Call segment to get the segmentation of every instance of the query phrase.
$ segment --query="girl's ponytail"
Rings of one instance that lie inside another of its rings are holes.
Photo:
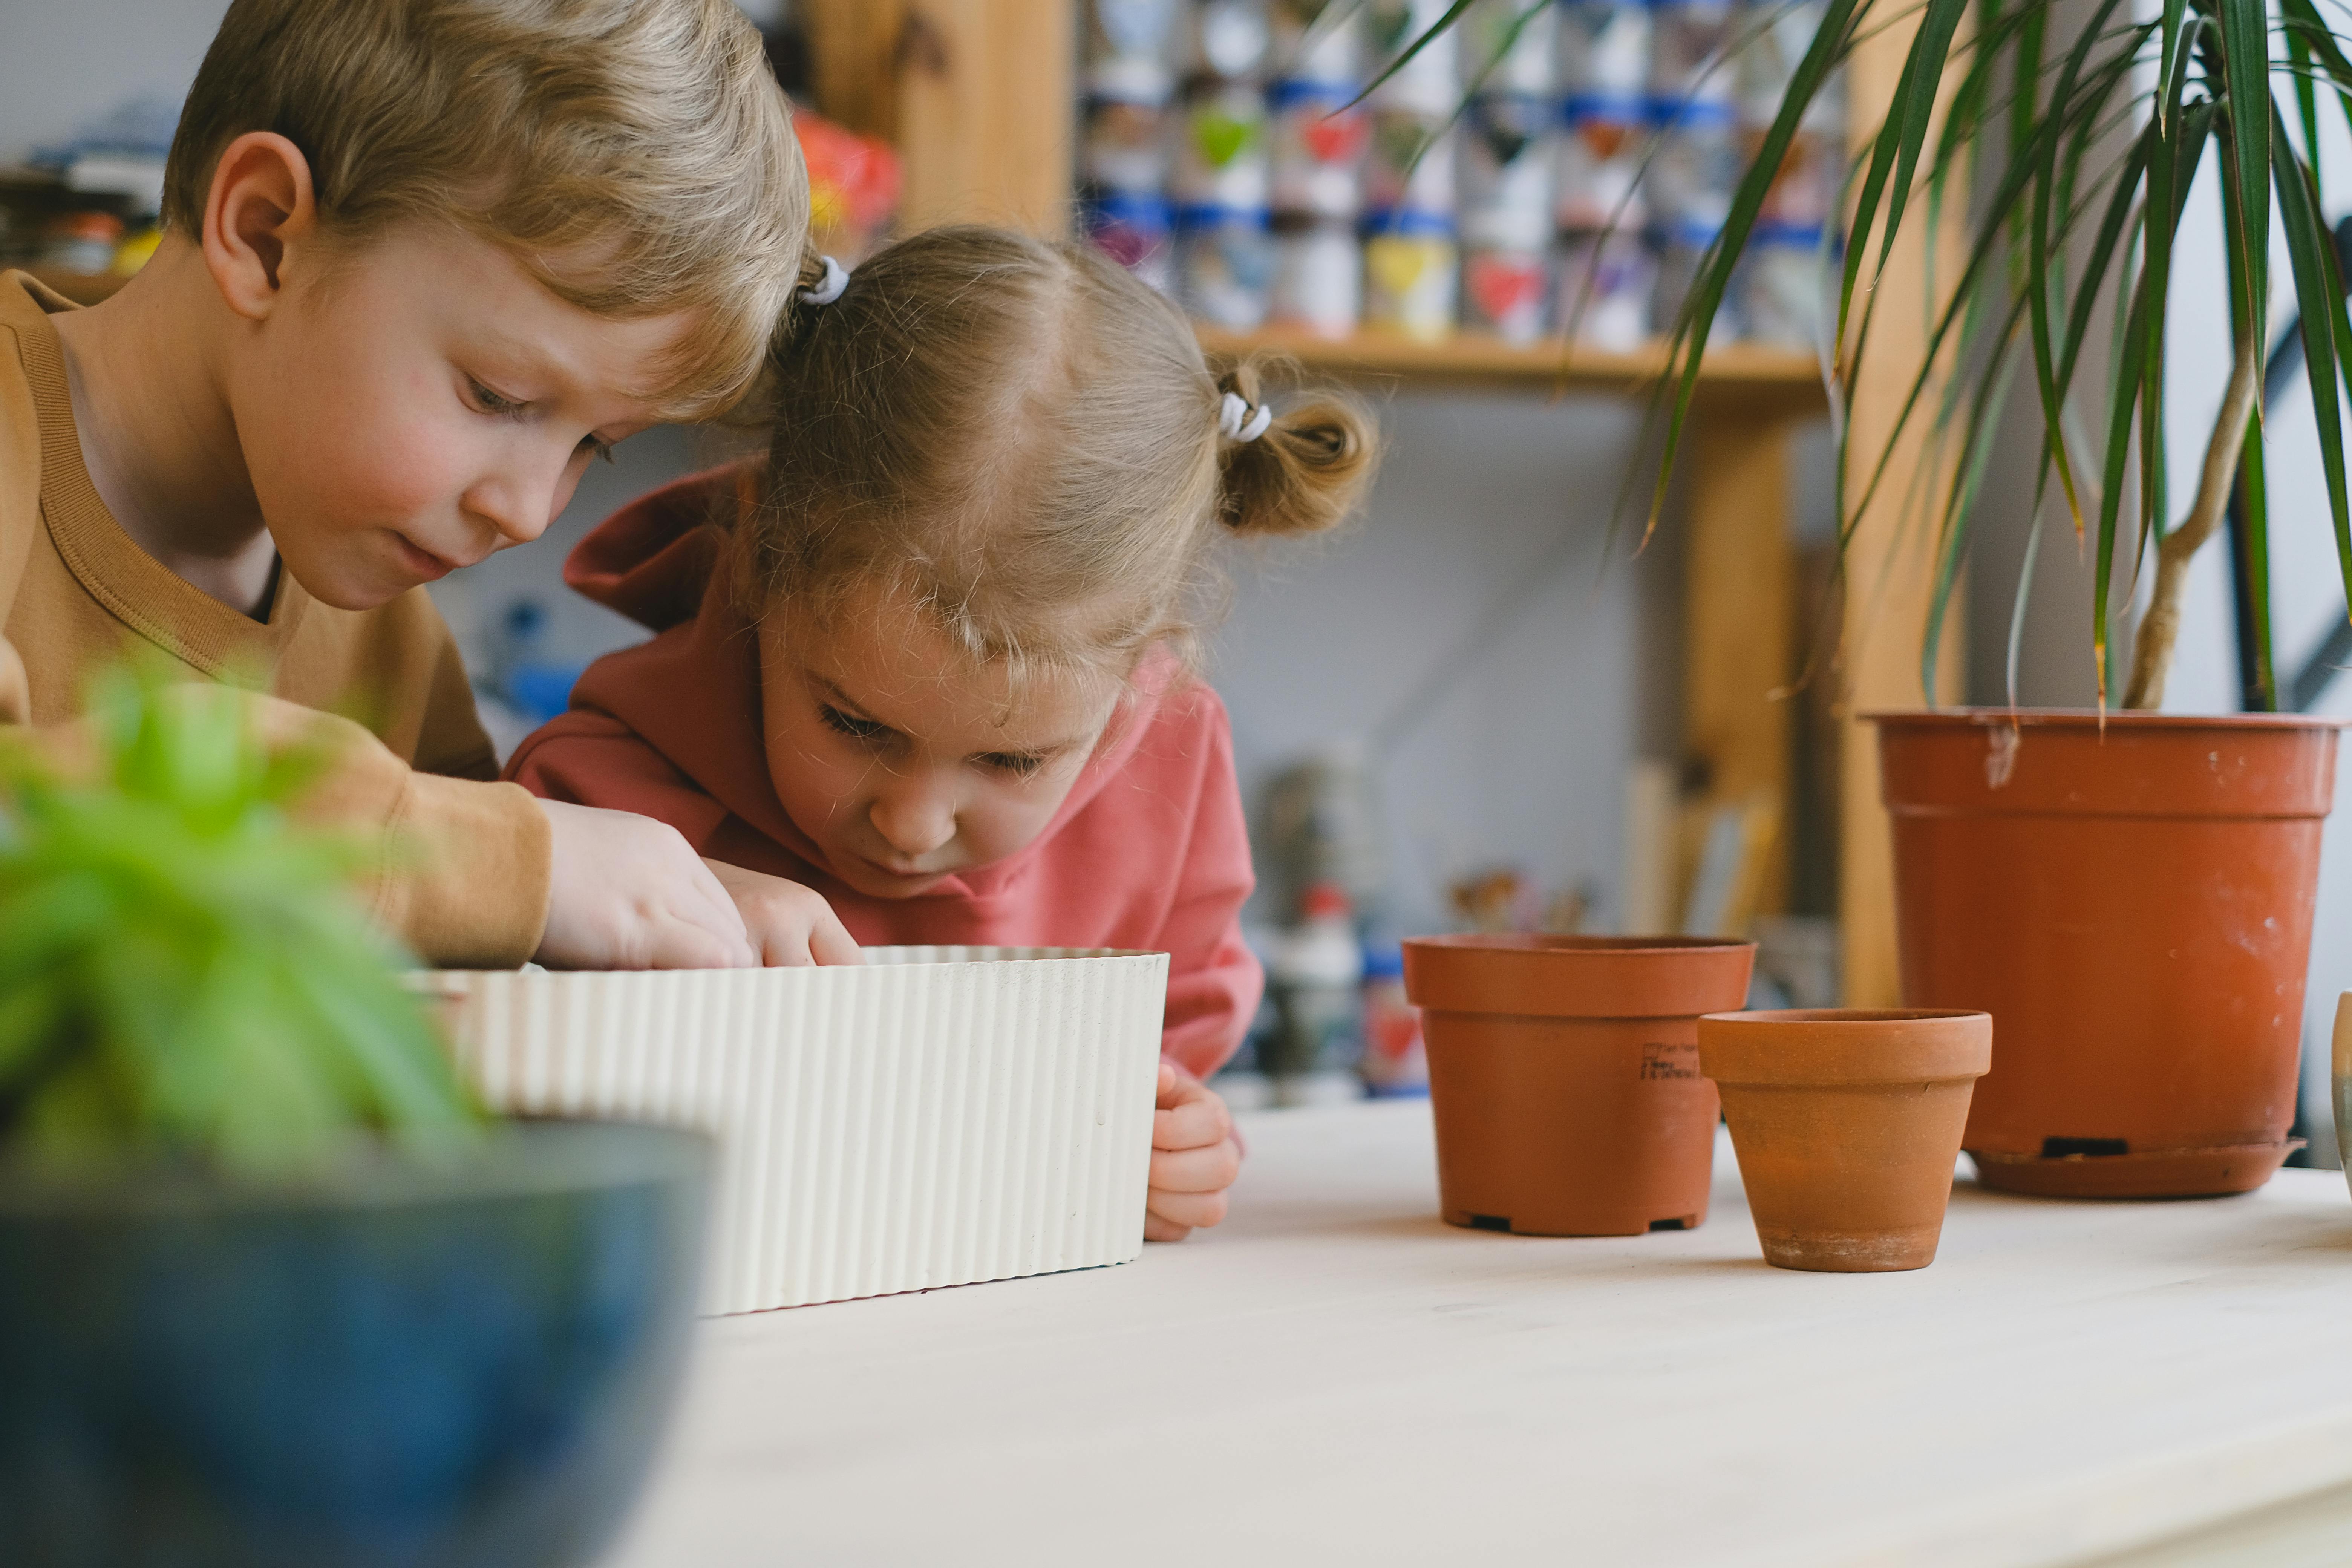
[[[1320,389],[1298,405],[1262,419],[1264,384],[1280,362],[1255,354],[1226,370],[1218,379],[1219,394],[1238,396],[1247,407],[1248,418],[1237,429],[1220,432],[1217,516],[1236,535],[1256,537],[1313,533],[1333,528],[1357,508],[1372,476],[1377,452],[1371,418],[1351,395]]]

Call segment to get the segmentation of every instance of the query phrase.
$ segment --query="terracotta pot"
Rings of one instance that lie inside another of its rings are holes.
[[[2324,818],[2331,806],[2337,721],[2265,714],[2208,719],[2141,713],[2088,713],[1964,711],[1878,716],[1885,799],[1893,816],[1904,998],[1910,1006],[1987,1009],[2000,1023],[2000,1054],[1976,1092],[1965,1142],[1987,1186],[2053,1195],[2142,1197],[2217,1194],[2261,1186],[2290,1151],[2305,984]]]
[[[1423,938],[1403,943],[1407,996],[1421,1008],[1436,1131],[1443,1215],[1449,1224],[1535,1235],[1624,1235],[1696,1226],[1706,1217],[1718,1103],[1715,1089],[1697,1070],[1696,1016],[1744,1002],[1755,948],[1749,942],[1704,938],[1479,935]]]
[[[1935,1258],[1973,1087],[1991,1062],[1992,1019],[1982,1012],[1838,1010],[1721,1013],[1697,1024],[1701,1068],[1718,1087],[1754,1221],[1767,1262],[1784,1268],[1840,1273],[1923,1268]]]

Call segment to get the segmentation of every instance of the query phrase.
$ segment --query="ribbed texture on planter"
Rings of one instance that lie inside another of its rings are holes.
[[[739,1313],[1129,1261],[1140,1253],[1167,956],[1048,949],[867,948],[866,966],[663,973],[448,972],[425,980],[446,1001],[460,1058],[489,1104],[506,1112],[637,1120],[697,1128],[717,1135],[720,1147],[706,1310]]]

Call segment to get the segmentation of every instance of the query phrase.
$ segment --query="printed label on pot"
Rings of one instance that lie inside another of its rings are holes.
[[[1649,1042],[1643,1045],[1641,1077],[1643,1080],[1682,1079],[1696,1079],[1699,1077],[1697,1045],[1694,1042],[1673,1043]]]

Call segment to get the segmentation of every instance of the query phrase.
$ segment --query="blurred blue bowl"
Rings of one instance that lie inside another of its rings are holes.
[[[94,1182],[0,1181],[0,1563],[14,1568],[557,1568],[589,1563],[609,1543],[636,1497],[676,1393],[694,1317],[710,1149],[693,1133],[616,1124],[546,1122],[501,1125],[484,1147],[443,1168],[381,1157],[299,1188],[241,1186],[181,1173]]]

